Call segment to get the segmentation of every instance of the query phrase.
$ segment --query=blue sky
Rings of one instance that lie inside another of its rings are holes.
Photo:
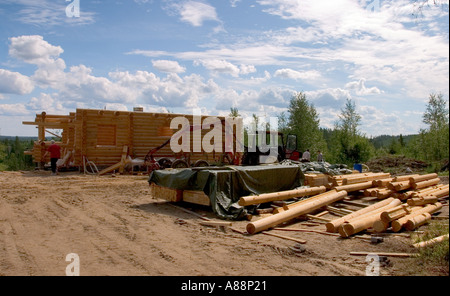
[[[194,108],[208,115],[228,115],[231,107],[236,107],[245,119],[255,114],[261,116],[276,116],[286,111],[292,96],[303,91],[319,113],[321,126],[332,128],[347,99],[353,99],[362,118],[360,130],[368,136],[408,134],[417,133],[423,126],[422,117],[430,93],[442,93],[448,103],[449,93],[449,29],[448,0],[419,7],[425,1],[402,0],[394,1],[372,0],[177,0],[123,0],[119,1],[59,0],[0,0],[0,135],[36,136],[35,127],[22,125],[22,121],[33,121],[36,113],[67,114],[78,108],[102,108],[131,111],[134,106],[142,106],[147,112],[171,112],[192,114]],[[69,16],[76,11],[66,12],[66,6],[79,4],[79,16]]]

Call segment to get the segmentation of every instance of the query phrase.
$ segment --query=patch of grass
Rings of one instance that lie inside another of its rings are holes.
[[[442,275],[449,276],[449,240],[447,239],[442,242],[436,243],[430,246],[419,248],[419,256],[414,259],[419,271],[423,275]],[[417,235],[413,238],[414,243],[429,240],[449,233],[449,226],[448,221],[432,221],[423,234]]]

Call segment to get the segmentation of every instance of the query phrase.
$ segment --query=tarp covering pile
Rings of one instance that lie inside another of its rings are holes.
[[[152,172],[149,177],[149,183],[154,183],[157,185],[174,189],[185,190],[198,190],[202,191],[210,198],[213,211],[221,218],[234,220],[241,219],[246,213],[246,209],[238,204],[240,196],[255,195],[265,193],[289,190],[302,186],[304,181],[304,175],[299,164],[282,165],[278,164],[273,165],[243,166],[229,166],[222,168],[181,169],[165,170],[157,170]]]
[[[299,165],[301,168],[303,173],[319,173],[331,175],[336,175],[351,174],[352,170],[348,169],[347,165],[343,164],[331,164],[327,162],[300,162],[288,160],[284,160],[279,164],[284,165]]]

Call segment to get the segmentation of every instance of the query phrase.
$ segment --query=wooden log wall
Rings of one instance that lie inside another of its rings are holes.
[[[62,138],[60,144],[64,146],[64,152],[73,151],[73,166],[82,166],[85,160],[93,161],[97,166],[110,166],[120,161],[123,147],[127,146],[129,150],[128,155],[133,158],[144,158],[150,150],[159,146],[169,139],[177,130],[170,130],[170,124],[172,119],[179,116],[189,119],[190,126],[194,124],[193,115],[135,112],[87,109],[78,109],[68,115],[59,115],[37,114],[34,122],[24,122],[24,124],[37,125],[40,141],[36,142],[32,154],[35,162],[44,162],[42,156],[49,144],[41,144],[45,138],[45,129],[62,129]],[[204,151],[193,152],[193,146],[202,147],[202,138],[213,129],[212,125],[210,129],[201,130],[201,138],[195,139],[193,133],[190,133],[190,146],[192,151],[189,155],[191,165],[198,160],[205,160],[209,162],[219,162],[223,154],[225,139],[225,129],[222,125],[222,152],[215,151],[208,153]],[[155,154],[155,157],[176,157],[172,151],[169,143]],[[201,123],[202,123],[207,116],[202,116]],[[225,117],[217,117],[222,121]]]

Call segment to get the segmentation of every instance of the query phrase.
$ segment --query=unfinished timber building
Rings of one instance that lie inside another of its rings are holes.
[[[175,131],[170,128],[170,123],[173,118],[181,116],[188,119],[190,124],[193,125],[193,115],[166,113],[153,113],[143,112],[141,108],[136,108],[132,111],[120,111],[85,109],[78,109],[68,115],[51,115],[44,112],[37,114],[34,121],[23,122],[24,125],[36,125],[38,132],[38,140],[34,142],[33,150],[26,152],[32,155],[34,162],[40,166],[50,161],[48,155],[44,160],[44,155],[50,143],[46,138],[46,134],[51,134],[56,141],[61,147],[61,157],[58,166],[68,166],[86,169],[86,162],[93,163],[99,168],[105,168],[120,164],[117,168],[123,168],[124,160],[139,159],[143,160],[148,154],[150,150],[157,148],[155,152],[160,159],[165,157],[182,158],[191,164],[201,160],[212,163],[223,158],[224,153],[208,152],[203,151],[182,156],[174,154],[167,142]],[[191,148],[195,139],[190,136]],[[223,121],[225,117],[215,117]],[[208,131],[202,130],[202,136]],[[203,115],[202,119],[208,117]]]

